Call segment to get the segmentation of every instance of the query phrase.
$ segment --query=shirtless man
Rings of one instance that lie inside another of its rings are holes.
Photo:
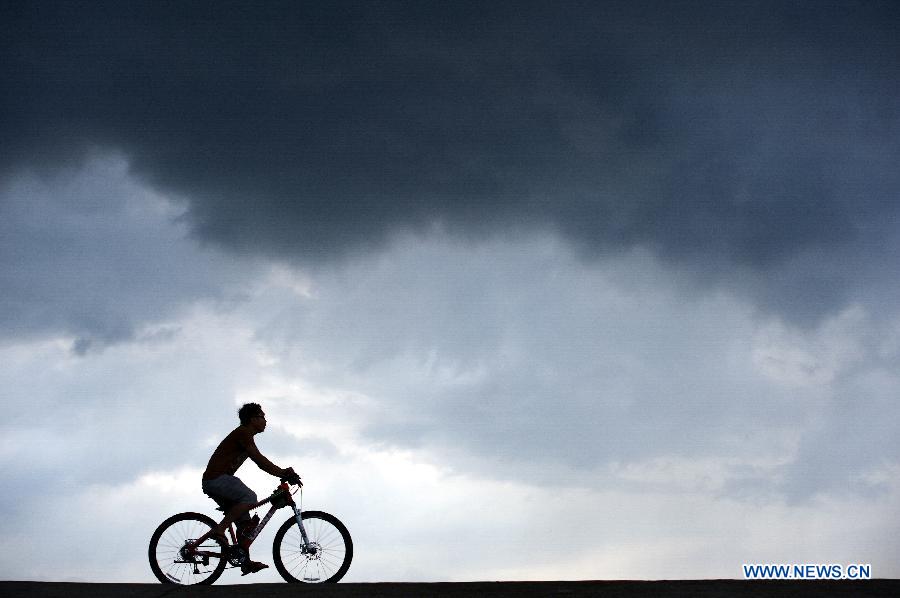
[[[238,469],[248,457],[262,470],[276,477],[285,478],[298,477],[292,468],[279,468],[259,452],[254,441],[254,436],[267,428],[265,414],[258,403],[246,403],[238,411],[240,425],[225,437],[212,454],[202,478],[202,490],[211,498],[220,504],[232,504],[222,522],[212,530],[211,535],[222,537],[232,522],[237,522],[238,533],[239,537],[254,526],[249,515],[249,508],[258,501],[256,494],[234,475]],[[248,554],[248,559],[242,566],[242,574],[254,573],[268,567],[268,565],[250,560]]]

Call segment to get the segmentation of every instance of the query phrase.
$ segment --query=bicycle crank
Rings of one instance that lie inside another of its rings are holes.
[[[228,555],[228,562],[234,567],[241,566],[248,558],[248,554],[246,550],[239,546],[233,545],[229,546]]]

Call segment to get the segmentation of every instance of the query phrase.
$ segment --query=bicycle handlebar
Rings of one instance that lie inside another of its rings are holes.
[[[292,475],[280,477],[281,482],[299,486],[299,488],[303,486],[301,478],[298,474],[295,473]]]

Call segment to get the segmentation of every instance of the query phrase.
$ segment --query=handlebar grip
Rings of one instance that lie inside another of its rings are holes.
[[[280,478],[282,482],[286,482],[290,484],[297,485],[302,487],[302,483],[301,479],[299,475],[295,473],[295,474],[288,476],[282,477]]]

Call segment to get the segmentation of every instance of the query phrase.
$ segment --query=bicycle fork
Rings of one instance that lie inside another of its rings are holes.
[[[303,551],[305,552],[316,549],[311,548],[309,539],[303,523],[301,510],[294,503],[292,506],[294,513],[296,522],[300,532],[303,542]]]

